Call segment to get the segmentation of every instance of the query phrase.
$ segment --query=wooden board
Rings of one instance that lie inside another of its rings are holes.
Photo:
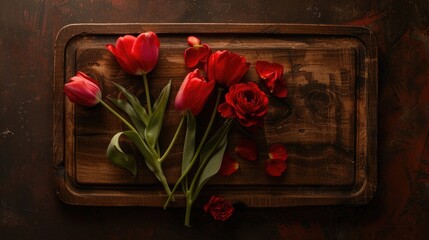
[[[151,95],[156,97],[168,80],[172,79],[172,92],[161,138],[161,149],[171,138],[180,119],[173,106],[174,97],[188,71],[184,65],[183,52],[187,48],[186,37],[195,34],[205,43],[209,44],[214,51],[226,49],[244,56],[252,64],[244,79],[258,81],[254,63],[258,60],[275,61],[285,66],[285,76],[290,96],[285,100],[270,98],[270,108],[263,127],[255,135],[260,148],[259,159],[254,162],[240,161],[240,169],[232,176],[217,176],[208,183],[201,195],[219,194],[235,202],[241,202],[251,207],[274,207],[299,205],[364,204],[370,200],[376,189],[376,165],[377,61],[377,49],[373,33],[367,28],[343,26],[267,24],[85,24],[65,26],[58,34],[55,47],[54,102],[54,163],[55,185],[58,196],[66,203],[84,205],[127,205],[162,206],[166,198],[159,184],[139,158],[138,176],[134,178],[126,171],[110,163],[105,156],[106,148],[113,134],[126,128],[100,105],[91,108],[73,105],[64,97],[63,86],[79,69],[101,80],[104,97],[119,95],[111,81],[117,82],[139,96],[143,96],[143,86],[141,78],[125,74],[105,46],[125,34],[136,34],[149,30],[157,33],[161,43],[159,62],[150,76]],[[268,147],[275,143],[283,143],[289,151],[288,168],[282,177],[270,177],[264,171],[264,161],[267,157]],[[182,135],[171,155],[163,165],[169,184],[173,184],[180,174]],[[235,145],[243,136],[238,130],[232,130],[227,151],[232,152]],[[176,207],[184,203],[179,194]],[[131,145],[128,151],[134,151]]]

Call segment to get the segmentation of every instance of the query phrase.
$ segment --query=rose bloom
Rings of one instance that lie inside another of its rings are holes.
[[[185,78],[176,96],[175,101],[175,106],[176,110],[183,111],[190,110],[194,116],[198,115],[201,111],[205,104],[209,96],[213,90],[215,85],[215,81],[208,82],[203,78],[199,70],[195,69],[194,71],[189,73]]]
[[[101,99],[102,95],[100,88],[97,81],[88,76],[84,73],[79,71],[76,76],[72,77],[69,82],[64,85],[64,92],[67,96],[71,102],[79,104],[85,106],[93,106],[99,103]]]
[[[106,45],[106,47],[115,57],[122,69],[126,72],[132,75],[141,75],[146,74],[153,70],[158,60],[158,58],[160,43],[157,35],[153,32],[150,31],[145,33],[141,33],[137,38],[130,35],[126,35],[117,39],[116,46],[111,44]]]
[[[228,219],[233,213],[234,212],[234,208],[231,203],[220,197],[212,196],[208,203],[204,205],[203,209],[206,213],[210,213],[215,220],[220,221],[224,221]]]
[[[268,99],[266,95],[256,84],[252,82],[242,83],[236,84],[230,87],[228,92],[225,96],[225,102],[220,105],[218,109],[222,117],[227,118],[236,118],[241,125],[248,127],[258,125],[262,122],[264,116],[268,110]]]
[[[245,58],[237,54],[225,50],[223,51],[218,51],[209,56],[207,72],[209,81],[215,81],[220,85],[229,87],[239,82],[248,70],[250,63],[247,63]]]

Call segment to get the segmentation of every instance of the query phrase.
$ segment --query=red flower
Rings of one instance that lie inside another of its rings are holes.
[[[84,106],[93,106],[99,103],[101,99],[102,95],[100,88],[97,81],[88,76],[82,72],[79,71],[76,76],[72,77],[69,82],[64,85],[64,93],[66,94],[70,101]]]
[[[189,36],[187,40],[187,41],[190,46],[190,47],[185,50],[184,54],[185,64],[188,68],[192,68],[196,66],[199,62],[206,63],[210,55],[211,51],[210,47],[206,44],[201,44],[200,40],[197,38],[193,36]]]
[[[228,219],[233,213],[234,212],[234,208],[231,203],[220,197],[212,196],[208,203],[203,207],[204,211],[211,214],[215,220],[220,221],[224,221]]]
[[[230,175],[234,173],[238,170],[239,166],[239,163],[233,158],[228,154],[225,153],[223,157],[222,163],[219,172],[220,174],[226,176]]]
[[[116,46],[110,44],[106,45],[107,48],[115,57],[122,69],[128,73],[134,75],[139,75],[146,74],[153,70],[157,62],[158,58],[160,44],[159,40],[157,36],[154,32],[141,33],[137,38],[130,35],[126,35],[117,39]]]
[[[220,105],[218,109],[222,117],[229,118],[237,118],[240,124],[246,127],[248,127],[260,124],[264,116],[268,110],[268,99],[265,93],[259,89],[257,85],[251,81],[247,83],[242,83],[236,84],[230,87],[228,92],[225,96],[225,102]]]
[[[238,144],[235,149],[236,154],[241,158],[245,160],[252,161],[253,161],[257,160],[258,154],[258,147],[255,141],[251,139],[242,139]]]
[[[247,71],[249,67],[250,63],[247,63],[245,58],[234,53],[225,50],[223,51],[218,51],[211,55],[208,61],[208,69],[207,69],[209,81],[215,81],[219,84],[228,87],[238,83]]]
[[[270,147],[269,152],[269,158],[265,163],[265,169],[266,173],[272,176],[281,176],[281,174],[285,171],[287,166],[286,162],[288,155],[286,148],[281,144],[275,144]]]
[[[265,80],[265,84],[266,86],[273,95],[279,97],[287,97],[288,92],[286,87],[285,82],[283,79],[283,75],[284,67],[281,65],[277,63],[269,63],[265,61],[257,61],[256,64],[256,70],[258,74],[261,78]]]
[[[209,96],[213,90],[215,85],[215,81],[208,82],[202,77],[200,72],[197,68],[192,72],[188,73],[179,90],[176,96],[175,101],[175,108],[180,111],[186,111],[188,108],[194,116],[198,115],[204,106]]]

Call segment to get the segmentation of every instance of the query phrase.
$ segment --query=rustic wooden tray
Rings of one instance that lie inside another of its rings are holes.
[[[126,171],[110,163],[105,156],[106,148],[113,134],[126,128],[100,106],[90,108],[77,106],[64,97],[62,85],[79,70],[91,74],[102,82],[104,97],[119,95],[111,81],[119,83],[138,95],[142,94],[143,85],[140,78],[127,75],[120,69],[113,56],[105,48],[106,43],[115,43],[117,37],[127,34],[136,34],[149,30],[157,33],[161,42],[159,63],[150,76],[151,95],[156,96],[170,78],[173,84],[169,107],[160,141],[170,141],[180,115],[173,108],[174,97],[188,70],[184,67],[183,53],[187,46],[186,39],[187,35],[196,35],[215,50],[227,49],[244,56],[252,63],[245,79],[258,80],[254,63],[258,60],[274,61],[284,65],[289,92],[289,97],[284,101],[270,99],[270,110],[263,127],[257,135],[260,148],[259,159],[254,162],[240,161],[240,169],[232,176],[217,176],[208,183],[200,198],[206,200],[208,195],[219,194],[234,202],[241,202],[251,207],[275,207],[301,205],[362,204],[369,202],[376,189],[377,63],[377,48],[373,33],[368,28],[345,26],[266,24],[81,24],[65,26],[58,34],[55,47],[54,102],[53,140],[55,188],[60,199],[66,203],[82,205],[125,205],[162,206],[166,197],[159,184],[139,158],[138,176],[134,178]],[[288,168],[282,177],[270,177],[264,171],[264,161],[267,157],[267,147],[275,143],[284,143],[289,152]],[[172,185],[178,177],[180,169],[181,144],[180,140],[164,166],[166,177]],[[239,131],[233,131],[230,136],[229,152],[241,136]],[[184,202],[179,195],[174,205],[179,206]]]

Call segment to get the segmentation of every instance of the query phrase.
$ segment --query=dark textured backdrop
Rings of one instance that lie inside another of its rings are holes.
[[[122,239],[127,238],[150,239],[204,239],[225,239],[230,238],[253,239],[427,239],[429,232],[429,3],[425,0],[322,1],[318,0],[285,1],[241,0],[210,1],[158,0],[148,1],[126,0],[23,0],[19,1],[1,1],[0,6],[0,233],[0,239]],[[183,209],[164,210],[157,208],[117,208],[83,207],[66,205],[58,200],[53,189],[52,162],[52,110],[53,46],[56,33],[65,25],[72,23],[97,23],[115,22],[231,22],[345,24],[369,26],[376,32],[379,45],[379,76],[378,191],[375,197],[367,206],[298,207],[275,209],[241,209],[226,223],[216,223],[203,214],[194,214],[194,223],[191,229],[183,227]]]

